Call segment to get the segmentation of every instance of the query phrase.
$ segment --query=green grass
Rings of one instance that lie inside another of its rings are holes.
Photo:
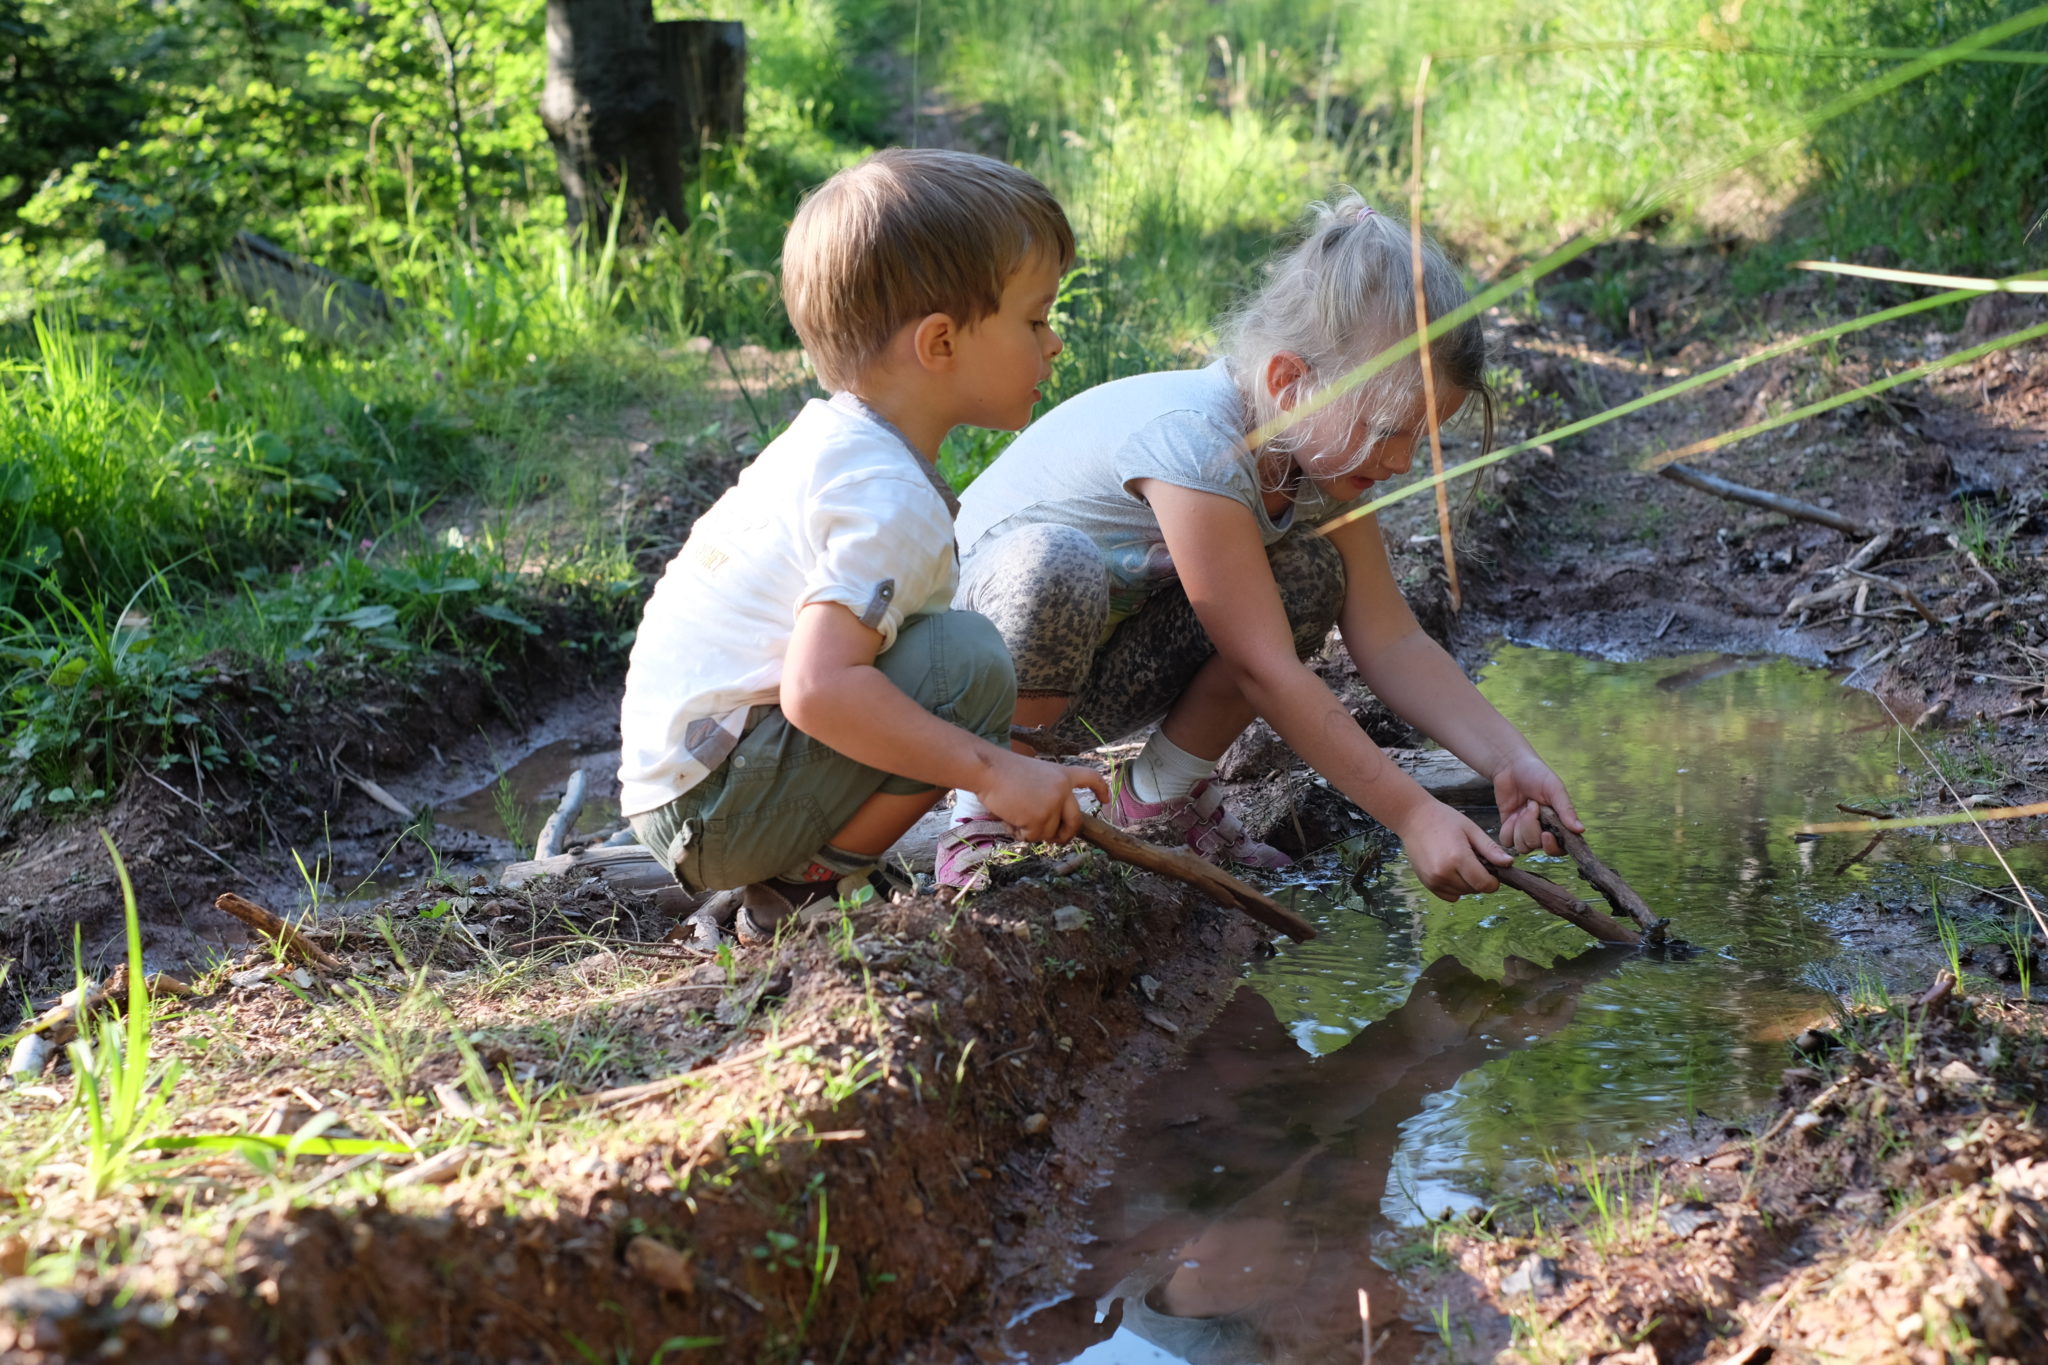
[[[587,250],[564,234],[549,153],[528,105],[486,95],[534,74],[531,15],[495,0],[473,8],[471,184],[448,176],[439,86],[387,25],[350,51],[286,16],[256,50],[214,63],[208,45],[241,42],[229,29],[194,30],[137,67],[147,112],[125,140],[52,176],[0,221],[0,720],[10,757],[9,805],[100,800],[134,761],[256,762],[197,705],[203,661],[223,650],[268,670],[503,657],[539,629],[552,603],[617,645],[640,585],[610,487],[623,466],[592,451],[630,406],[704,433],[703,366],[684,342],[790,344],[775,284],[780,236],[800,192],[881,141],[963,137],[1040,173],[1070,208],[1083,251],[1057,312],[1067,343],[1048,401],[1126,374],[1188,363],[1306,201],[1343,181],[1405,208],[1411,99],[1419,60],[1431,53],[1423,182],[1429,223],[1496,280],[1578,231],[1595,241],[1621,221],[1660,247],[1749,240],[1730,277],[1736,289],[1780,288],[1789,258],[1884,249],[1909,264],[2003,275],[2043,264],[2048,191],[2032,149],[2048,141],[2048,66],[2007,59],[1955,61],[1886,91],[1871,85],[1918,54],[2027,11],[2009,0],[1746,4],[1739,0],[1436,7],[1411,4],[1060,0],[1031,11],[980,0],[933,8],[871,0],[746,0],[721,10],[748,25],[749,135],[704,157],[688,193],[692,223],[649,242]],[[208,282],[219,241],[246,225],[404,301],[386,335],[352,347],[324,342]],[[356,81],[386,80],[375,140],[349,119],[297,124],[252,75],[265,63],[320,73],[317,97],[342,110]],[[1618,264],[1572,282],[1527,276],[1499,301],[1527,312],[1553,293],[1623,326],[1639,282]],[[39,2],[52,43],[140,34],[145,18]],[[945,472],[965,484],[1005,446],[1004,435],[961,432],[946,445]],[[2003,39],[2002,58],[2048,55],[2048,26]],[[1982,558],[1998,557],[2002,527],[1966,527]],[[774,434],[774,407],[748,414],[755,442]],[[294,146],[287,195],[267,155]],[[668,468],[689,462],[690,441],[668,441]]]

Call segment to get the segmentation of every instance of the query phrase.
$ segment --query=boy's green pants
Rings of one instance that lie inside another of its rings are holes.
[[[800,878],[834,834],[875,793],[909,794],[931,790],[931,785],[857,763],[791,726],[779,706],[756,706],[735,751],[703,781],[667,805],[630,819],[638,838],[692,892],[728,889],[776,877]],[[954,609],[905,621],[894,644],[877,658],[874,665],[900,689],[933,714],[1006,748],[1016,700],[1015,672],[995,626],[978,614]]]

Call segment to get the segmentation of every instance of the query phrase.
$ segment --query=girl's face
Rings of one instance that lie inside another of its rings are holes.
[[[1300,470],[1327,498],[1342,503],[1358,498],[1373,486],[1406,473],[1428,440],[1422,395],[1417,392],[1406,411],[1391,416],[1383,412],[1353,418],[1343,413],[1341,403],[1309,420],[1309,435],[1294,460]],[[1438,389],[1438,425],[1446,424],[1461,408],[1467,395],[1459,389]]]

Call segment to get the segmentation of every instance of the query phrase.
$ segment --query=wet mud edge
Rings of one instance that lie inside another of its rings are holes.
[[[778,982],[787,996],[704,1062],[706,1085],[626,1110],[588,1143],[477,1163],[446,1190],[260,1212],[230,1244],[161,1234],[82,1273],[55,1315],[24,1302],[0,1322],[0,1353],[15,1361],[57,1361],[120,1353],[133,1360],[574,1360],[591,1350],[639,1361],[673,1339],[711,1340],[718,1359],[960,1360],[975,1354],[975,1333],[1059,1281],[1078,1232],[1079,1197],[1101,1178],[1121,1100],[1218,1009],[1261,937],[1257,927],[1152,877],[1091,868],[1055,884],[1028,876],[957,910],[929,898],[856,911],[854,947],[822,926],[750,955],[746,970]],[[838,1107],[796,1104],[786,1138],[748,1149],[720,1124],[767,1102],[767,1088],[806,1089],[810,1072],[775,1060],[806,1045],[826,1062],[874,1052],[881,1074]],[[664,1271],[634,1244],[650,1239],[682,1254]]]

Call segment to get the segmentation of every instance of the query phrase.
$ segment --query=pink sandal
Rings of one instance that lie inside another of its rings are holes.
[[[935,855],[935,875],[939,888],[973,892],[989,885],[988,862],[1005,847],[1016,842],[1015,832],[1004,822],[990,816],[956,820],[938,840]]]
[[[1104,818],[1121,827],[1162,819],[1179,831],[1192,851],[1211,863],[1229,862],[1264,869],[1280,869],[1291,865],[1294,860],[1278,849],[1252,838],[1237,819],[1223,808],[1223,793],[1209,777],[1197,782],[1186,796],[1155,803],[1140,801],[1133,792],[1126,773],[1120,766],[1111,773],[1112,800],[1103,812]]]

